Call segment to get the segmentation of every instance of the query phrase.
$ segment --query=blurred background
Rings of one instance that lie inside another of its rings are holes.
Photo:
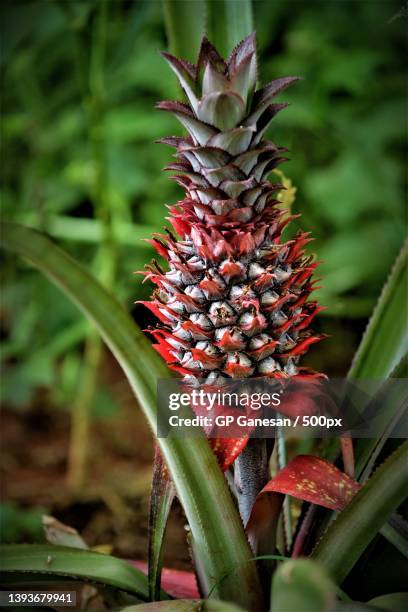
[[[154,254],[143,239],[163,226],[166,207],[181,197],[181,190],[161,169],[171,160],[171,149],[153,142],[164,135],[181,134],[175,119],[152,108],[157,100],[179,97],[174,77],[157,51],[167,48],[162,2],[147,0],[71,0],[27,1],[3,1],[1,8],[2,168],[1,204],[3,216],[45,231],[114,292],[144,329],[151,321],[144,307],[133,304],[151,291],[133,271],[141,270]],[[399,1],[256,0],[252,5],[258,38],[261,83],[288,74],[305,78],[281,97],[292,105],[274,121],[268,136],[291,151],[291,160],[282,168],[297,190],[293,210],[303,215],[296,223],[313,234],[312,250],[321,261],[319,299],[327,307],[316,327],[331,336],[310,351],[306,363],[333,376],[345,376],[373,306],[406,234],[404,195],[407,180],[404,147],[406,136],[406,12]],[[112,545],[114,553],[134,558],[146,557],[147,511],[153,445],[148,428],[120,369],[75,307],[47,280],[21,260],[2,254],[1,281],[2,390],[1,538],[8,542],[42,540],[41,515],[46,512],[79,529],[90,545]],[[169,532],[168,563],[181,566],[186,563],[181,512],[176,509]]]

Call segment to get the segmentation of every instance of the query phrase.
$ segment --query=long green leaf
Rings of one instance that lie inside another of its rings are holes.
[[[396,385],[393,379],[398,378],[403,378],[407,376],[408,358],[406,355],[393,371],[390,378],[383,383],[373,399],[368,405],[366,409],[367,414],[372,413],[372,404],[384,406],[382,413],[378,415],[377,419],[379,430],[383,433],[377,438],[363,438],[357,441],[356,450],[357,463],[356,464],[356,478],[365,480],[364,474],[369,466],[373,467],[376,457],[381,450],[395,425],[394,421],[399,418],[400,414],[406,405],[406,397],[408,392]]]
[[[367,546],[385,523],[389,516],[400,504],[405,498],[408,488],[408,440],[398,448],[374,474],[371,478],[334,522],[330,526],[319,543],[312,556],[326,568],[338,584],[342,582]]]
[[[68,576],[85,580],[90,580],[121,589],[134,594],[144,600],[148,601],[148,584],[147,577],[139,570],[122,560],[111,556],[91,551],[76,549],[70,547],[50,545],[2,545],[0,549],[0,572],[19,572],[59,576]]]
[[[102,222],[98,219],[78,218],[61,215],[48,215],[45,220],[40,218],[38,214],[29,212],[18,216],[17,221],[34,229],[45,231],[52,237],[73,242],[80,242],[97,244],[100,243],[104,235],[104,230]],[[116,241],[123,245],[127,245],[135,248],[147,250],[151,247],[143,241],[146,237],[157,231],[157,227],[140,225],[119,221],[114,223],[113,229]]]
[[[239,603],[249,610],[262,608],[259,582],[254,562],[249,562],[251,554],[241,523],[223,476],[206,438],[160,438],[158,441],[186,514],[210,587],[235,566],[236,571],[218,584],[214,592],[214,597]],[[153,431],[156,432],[157,422],[156,389],[157,379],[170,376],[167,368],[153,350],[149,342],[118,302],[73,259],[44,236],[32,230],[10,223],[3,223],[2,228],[2,243],[4,247],[21,255],[33,263],[67,294],[96,326],[123,369]]]
[[[379,380],[385,380],[408,351],[408,320],[406,312],[408,289],[408,245],[405,244],[398,257],[375,308],[360,345],[356,353],[348,375],[350,379],[357,378]]]
[[[169,44],[169,49],[172,54],[190,61],[196,61],[204,29],[205,7],[205,0],[163,0],[163,6],[166,30]]]
[[[253,24],[252,5],[251,0],[207,0],[207,26],[206,28],[208,37],[222,55],[226,57],[238,43],[252,32],[254,28]]]

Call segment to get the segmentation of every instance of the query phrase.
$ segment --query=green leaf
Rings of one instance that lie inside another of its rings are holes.
[[[405,612],[408,608],[408,593],[392,593],[383,595],[376,597],[368,602],[371,605],[381,610],[392,612]]]
[[[389,519],[387,524],[384,525],[381,530],[381,534],[408,560],[408,524],[403,517],[396,513],[393,513]]]
[[[147,578],[143,573],[122,560],[111,556],[91,551],[81,550],[68,547],[48,545],[1,545],[0,572],[24,572],[39,573],[50,576],[67,576],[94,581],[133,593],[143,600],[148,600],[148,585]]]
[[[207,35],[212,43],[223,57],[227,56],[237,44],[247,36],[254,30],[251,0],[219,0],[215,1],[211,0],[207,0],[206,4],[207,8]]]
[[[355,356],[349,372],[349,378],[365,378],[379,380],[387,378],[408,350],[408,323],[406,315],[406,303],[408,288],[408,245],[405,244],[398,257],[382,292]]]
[[[52,237],[75,242],[81,242],[99,244],[103,238],[104,232],[103,226],[100,220],[96,219],[78,218],[60,215],[49,215],[45,222],[39,218],[36,213],[29,213],[20,216],[19,220],[26,225],[38,230],[47,231]],[[150,247],[142,240],[158,229],[153,226],[146,226],[133,224],[124,222],[114,224],[114,231],[115,237],[119,243],[128,245],[134,248],[147,250]]]
[[[238,126],[245,113],[245,107],[243,99],[239,95],[234,92],[212,92],[202,98],[197,108],[197,116],[203,121],[218,128],[223,132]]]
[[[326,574],[323,568],[314,561],[302,559],[288,561],[281,565],[274,575],[272,583],[271,600],[271,612],[324,612],[328,612],[333,609],[336,597],[336,586]]]
[[[251,552],[229,490],[209,444],[204,437],[184,437],[180,438],[160,438],[158,442],[186,514],[209,585],[218,584],[213,596],[230,601],[238,601],[248,609],[258,609],[262,607],[259,582],[254,563],[250,561]],[[35,231],[10,223],[2,223],[2,246],[25,257],[41,270],[69,296],[95,325],[123,369],[153,431],[157,429],[157,416],[156,393],[157,379],[169,377],[169,372],[144,335],[117,301],[71,257],[45,237]],[[217,584],[218,580],[227,573],[228,577]],[[235,572],[228,574],[233,567]]]
[[[205,7],[205,0],[193,0],[163,0],[163,6],[166,30],[169,43],[170,52],[174,55],[180,58],[195,62],[197,57],[204,29]]]
[[[390,434],[397,424],[405,409],[408,392],[399,385],[396,385],[393,379],[398,378],[403,378],[407,377],[408,359],[406,355],[401,361],[392,373],[392,377],[385,381],[365,410],[368,415],[373,414],[373,407],[380,406],[384,408],[376,417],[379,429],[383,433],[377,438],[364,438],[357,441],[355,454],[357,459],[356,466],[356,478],[361,481],[364,482],[371,473],[377,459]]]
[[[335,521],[330,526],[319,543],[312,556],[325,567],[338,584],[341,584],[365,549],[386,522],[389,516],[400,504],[404,500],[408,486],[408,440],[393,453],[356,495]]]
[[[10,543],[26,539],[32,541],[40,541],[43,536],[42,521],[42,516],[46,509],[39,507],[34,507],[30,509],[20,507],[13,503],[6,502],[0,504],[0,534],[2,543]]]

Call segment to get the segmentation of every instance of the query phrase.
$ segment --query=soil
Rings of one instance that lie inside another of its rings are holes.
[[[1,423],[1,500],[22,509],[43,508],[44,512],[77,529],[90,546],[110,547],[113,555],[142,561],[147,559],[148,509],[152,469],[153,440],[144,416],[120,370],[107,354],[103,375],[108,372],[110,391],[115,394],[120,406],[119,412],[109,418],[92,419],[89,440],[86,482],[79,490],[72,490],[67,483],[67,473],[70,426],[70,412],[49,405],[41,392],[33,405],[22,411],[3,408]],[[175,501],[166,534],[165,565],[179,569],[192,569],[185,539],[185,521],[181,506]],[[23,533],[20,541],[31,541]]]

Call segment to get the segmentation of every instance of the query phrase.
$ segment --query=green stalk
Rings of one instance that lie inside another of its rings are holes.
[[[207,18],[206,29],[208,37],[221,54],[225,58],[239,42],[247,36],[254,30],[251,0],[207,0],[206,4],[207,8]]]
[[[195,61],[197,57],[204,28],[205,4],[205,0],[163,0],[163,9],[166,29],[170,52],[174,55],[190,61]]]
[[[232,498],[214,455],[205,438],[186,437],[182,438],[159,438],[158,442],[181,500],[210,589],[216,585],[212,592],[215,598],[238,603],[247,610],[259,610],[263,608],[262,596],[255,565],[251,558],[251,552]],[[117,301],[97,281],[66,253],[45,237],[32,230],[10,223],[3,223],[2,228],[2,243],[4,247],[23,256],[34,264],[65,292],[94,324],[122,367],[154,433],[157,429],[156,380],[169,377],[169,372],[144,335]]]
[[[68,462],[67,483],[70,488],[76,490],[80,489],[84,484],[86,477],[86,470],[89,446],[90,411],[90,407],[94,398],[97,382],[102,350],[102,345],[98,336],[92,328],[88,333],[85,346],[81,369],[81,377],[79,389],[73,407],[71,417],[71,430],[69,443]]]
[[[406,441],[380,466],[371,478],[330,526],[311,556],[323,565],[338,584],[341,584],[365,549],[383,526],[392,512],[400,505],[406,496],[408,488],[408,441]]]

